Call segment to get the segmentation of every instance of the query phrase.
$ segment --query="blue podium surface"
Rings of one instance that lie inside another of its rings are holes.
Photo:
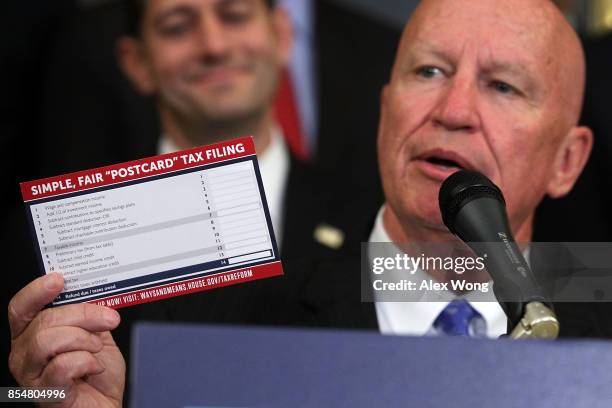
[[[607,407],[612,407],[612,342],[582,341],[541,341],[475,340],[459,338],[419,338],[381,335],[371,332],[248,328],[236,327],[141,324],[135,330],[131,367],[132,383],[132,407],[416,407]]]

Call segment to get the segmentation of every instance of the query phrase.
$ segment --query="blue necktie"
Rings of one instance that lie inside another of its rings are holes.
[[[439,315],[434,322],[432,327],[428,333],[429,335],[448,336],[459,336],[483,338],[486,337],[486,330],[487,332],[486,322],[480,313],[471,306],[468,301],[461,299],[456,299],[449,303]]]

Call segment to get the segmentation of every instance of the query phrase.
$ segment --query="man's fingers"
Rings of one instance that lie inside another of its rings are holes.
[[[8,314],[11,331],[11,337],[14,338],[20,335],[28,324],[32,321],[45,305],[49,304],[61,291],[63,287],[63,278],[61,274],[57,273],[51,273],[36,279],[20,290],[11,300],[8,307]]]
[[[81,328],[90,332],[102,332],[112,330],[116,328],[120,321],[120,316],[116,311],[110,308],[102,306],[86,303],[81,303],[77,304],[67,305],[47,309],[40,313],[39,320],[39,325],[40,329],[45,329],[53,327],[68,326],[72,326]]]
[[[103,343],[99,336],[77,327],[62,326],[41,330],[35,334],[29,347],[26,360],[23,367],[24,371],[29,378],[35,378],[39,376],[49,362],[58,355],[74,351],[86,351],[92,353],[96,353],[103,349]]]
[[[41,386],[62,387],[70,387],[74,381],[89,375],[94,375],[102,373],[105,369],[102,363],[94,356],[90,353],[85,351],[75,351],[61,354],[52,359],[43,372],[41,379]]]

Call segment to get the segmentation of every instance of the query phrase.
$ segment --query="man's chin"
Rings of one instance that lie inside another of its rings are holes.
[[[241,123],[259,116],[263,110],[258,108],[255,104],[250,101],[222,100],[220,97],[216,103],[207,103],[210,101],[205,101],[201,102],[196,110],[200,113],[201,118],[205,118],[209,123],[230,124],[238,125]]]
[[[452,235],[444,224],[437,203],[437,196],[435,201],[425,202],[407,203],[403,214],[398,217],[407,236],[416,238],[418,240],[424,242],[434,241],[436,242],[441,240],[446,241],[452,238]]]

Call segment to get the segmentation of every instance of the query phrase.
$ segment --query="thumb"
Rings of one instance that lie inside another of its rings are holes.
[[[19,336],[27,326],[47,304],[51,303],[62,291],[64,284],[63,276],[58,273],[51,273],[36,279],[20,290],[11,300],[8,307],[8,315],[11,332],[11,339]]]

